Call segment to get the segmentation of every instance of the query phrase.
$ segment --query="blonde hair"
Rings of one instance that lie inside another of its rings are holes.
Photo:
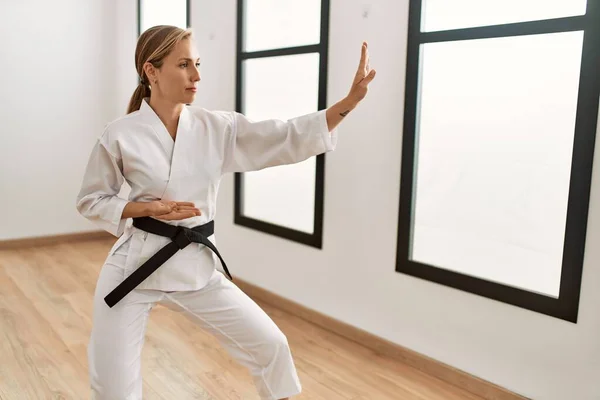
[[[192,33],[191,29],[182,29],[174,26],[166,25],[159,25],[150,28],[140,35],[136,45],[135,58],[136,68],[140,81],[131,98],[127,110],[127,114],[139,110],[142,102],[145,97],[149,97],[151,93],[150,83],[148,78],[144,71],[143,67],[146,62],[150,62],[155,68],[160,68],[163,64],[164,59],[175,47],[181,40],[191,37]]]

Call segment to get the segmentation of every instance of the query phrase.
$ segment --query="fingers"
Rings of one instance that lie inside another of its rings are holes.
[[[160,213],[158,213],[157,218],[165,220],[179,220],[193,217],[202,215],[200,209],[196,208],[193,202],[165,201],[160,201],[163,205]]]
[[[194,207],[190,207],[186,206],[187,207],[178,207],[172,210],[171,213],[178,214],[183,214],[187,215],[191,213],[193,217],[194,216],[200,216],[202,212],[198,209]]]
[[[162,201],[160,202],[168,207],[169,207],[174,211],[184,209],[188,209],[192,208],[196,209],[195,207],[195,203],[191,202],[170,201]]]
[[[194,211],[180,211],[178,212],[173,212],[166,214],[155,217],[158,219],[169,220],[181,220],[194,217],[199,215],[199,211],[198,213]]]
[[[359,64],[358,71],[364,71],[368,62],[368,53],[367,42],[363,42],[361,49],[361,56]]]
[[[371,82],[374,78],[376,74],[376,70],[373,69],[365,76],[359,81],[358,80],[357,85],[363,87],[367,87]]]
[[[185,211],[183,212],[179,212],[174,214],[172,219],[176,220],[180,220],[194,217],[199,215],[200,214],[193,211]]]
[[[195,211],[200,211],[199,209],[193,206],[186,205],[180,206],[182,205],[179,205],[175,207],[174,211],[186,211],[190,210]]]
[[[167,200],[159,200],[160,203],[171,206],[176,206],[174,205],[183,206],[194,206],[196,205],[192,202],[186,202]]]
[[[375,69],[371,69],[367,43],[366,41],[362,43],[361,52],[361,57],[358,69],[353,81],[349,94],[349,96],[360,101],[365,97],[368,91],[368,86],[375,77],[376,73]]]
[[[372,69],[369,73],[363,80],[361,83],[362,84],[366,86],[367,85],[374,79],[376,74],[376,70]]]
[[[192,202],[174,202],[179,206],[189,206],[193,207],[196,205]]]

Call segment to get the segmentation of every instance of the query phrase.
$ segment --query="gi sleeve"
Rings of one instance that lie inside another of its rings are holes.
[[[330,132],[328,128],[326,117],[326,110],[322,110],[285,121],[274,119],[259,121],[253,121],[242,114],[235,112],[230,113],[231,123],[231,129],[227,141],[224,160],[224,172],[241,172],[256,171],[269,167],[297,163],[326,152],[334,151],[337,145],[337,127]]]
[[[128,201],[117,196],[125,179],[122,173],[122,161],[108,151],[108,150],[99,138],[91,153],[83,178],[80,190],[76,200],[76,208],[81,215],[101,228],[118,237],[122,235],[126,224],[126,219],[121,218],[123,210]]]

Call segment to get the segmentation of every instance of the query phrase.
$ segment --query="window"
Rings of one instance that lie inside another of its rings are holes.
[[[592,0],[500,0],[482,2],[478,0],[411,0],[410,5],[398,242],[396,271],[576,323],[583,262],[594,144],[598,114],[600,41],[600,3]]]
[[[190,7],[190,0],[170,0],[167,2],[163,0],[138,0],[138,36],[150,27],[158,25],[169,25],[176,26],[183,29],[187,29],[190,25],[189,11]]]
[[[237,77],[236,110],[255,120],[274,118],[285,120],[326,108],[326,86],[329,0],[284,1],[280,0],[238,0]],[[235,223],[263,232],[308,245],[320,248],[322,243],[325,155],[320,155],[297,164],[274,167],[262,170],[235,174]]]

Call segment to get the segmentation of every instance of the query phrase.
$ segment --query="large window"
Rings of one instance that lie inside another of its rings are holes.
[[[138,36],[150,27],[158,25],[169,25],[176,26],[183,29],[187,29],[190,25],[189,12],[190,0],[138,0]]]
[[[594,144],[597,127],[600,65],[600,1],[580,0],[410,0],[408,45],[397,263],[397,271],[576,323],[583,262]]]
[[[327,49],[329,0],[238,0],[237,77],[236,110],[255,120],[274,118],[285,120],[326,108]],[[321,247],[323,210],[325,155],[320,155],[297,164],[274,167],[262,170],[235,174],[235,223],[260,231],[316,247]]]

